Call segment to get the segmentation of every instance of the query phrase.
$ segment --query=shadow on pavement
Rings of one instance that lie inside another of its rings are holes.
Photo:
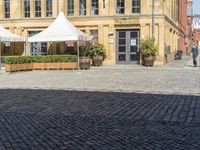
[[[148,149],[152,150],[159,149],[167,150],[192,149],[199,149],[200,143],[200,97],[196,96],[184,95],[145,94],[141,93],[95,92],[97,91],[75,91],[53,90],[5,89],[0,89],[0,149],[46,149],[87,150],[131,150]]]

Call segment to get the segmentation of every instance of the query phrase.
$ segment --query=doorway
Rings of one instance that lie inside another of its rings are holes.
[[[140,34],[139,30],[117,30],[116,34],[117,36],[117,46],[116,51],[117,49],[116,58],[116,63],[119,64],[139,64],[140,58],[140,39]]]
[[[30,49],[29,50],[31,55],[47,55],[47,42],[32,42],[34,43],[29,43],[29,47]],[[29,37],[30,37],[40,32],[38,31],[30,31],[29,33]]]

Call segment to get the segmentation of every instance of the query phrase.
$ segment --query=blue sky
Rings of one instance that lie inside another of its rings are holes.
[[[200,0],[193,0],[193,9],[194,13],[199,14],[200,14]]]

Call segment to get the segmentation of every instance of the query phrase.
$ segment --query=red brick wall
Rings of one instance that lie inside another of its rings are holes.
[[[186,54],[186,39],[185,39],[187,27],[187,0],[179,0],[179,34],[178,45],[178,49],[183,51],[183,54]]]

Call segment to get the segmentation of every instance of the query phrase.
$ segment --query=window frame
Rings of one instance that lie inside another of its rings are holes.
[[[6,18],[10,18],[10,0],[4,0],[4,17]]]
[[[78,6],[79,10],[78,13],[79,11],[79,16],[86,16],[86,0],[79,0],[78,3],[79,1]],[[82,8],[81,10],[80,6],[81,8],[81,3],[83,3],[85,8]],[[83,13],[80,12],[83,10]]]
[[[35,17],[41,17],[41,0],[35,0]]]
[[[98,44],[99,39],[98,35],[99,37],[99,33],[98,29],[90,29],[90,35],[94,37],[93,38],[92,40],[93,44]]]
[[[131,10],[133,14],[138,13],[142,12],[141,11],[141,0],[132,0],[132,8],[131,9],[133,10]],[[135,4],[137,5],[134,5]]]
[[[46,17],[52,17],[53,16],[52,7],[52,0],[46,0]]]
[[[125,12],[125,0],[116,0],[116,14],[124,14]]]
[[[30,0],[24,0],[24,17],[26,18],[30,18]],[[27,10],[26,11],[26,9],[27,9]]]
[[[90,15],[99,15],[99,0],[91,0],[90,13]],[[93,12],[95,13],[92,13]]]
[[[74,16],[74,0],[67,0],[67,15],[70,16]]]

